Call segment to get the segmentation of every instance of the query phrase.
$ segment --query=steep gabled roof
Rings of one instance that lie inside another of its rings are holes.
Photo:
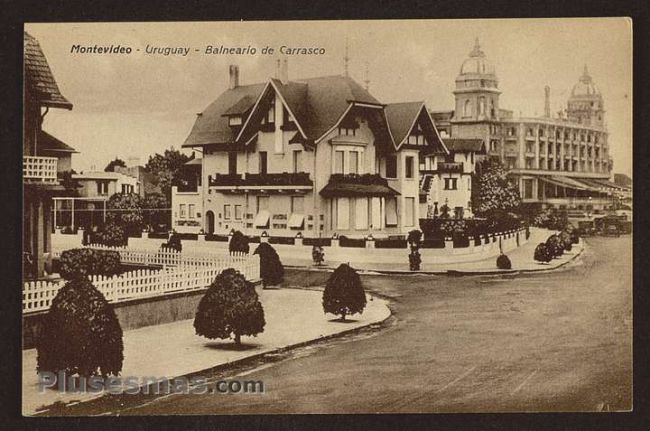
[[[353,102],[382,106],[379,101],[349,77],[337,75],[296,80],[285,83],[273,78],[267,83],[261,83],[236,87],[225,91],[198,116],[190,133],[182,147],[190,147],[214,144],[231,144],[236,141],[247,142],[254,133],[269,100],[268,94],[272,90],[277,91],[293,116],[304,141],[316,141],[337,124]],[[234,129],[228,125],[227,115],[246,115],[244,125],[239,129]]]
[[[192,147],[213,144],[224,144],[233,142],[234,138],[232,129],[229,125],[228,118],[223,115],[230,109],[235,107],[235,105],[239,105],[238,109],[242,109],[243,99],[250,100],[254,103],[264,88],[266,84],[253,84],[240,86],[225,91],[200,114],[197,117],[191,131],[182,146],[185,147]]]
[[[423,102],[419,101],[417,102],[413,102],[393,103],[386,105],[385,109],[386,115],[391,132],[395,141],[395,145],[399,145],[408,135],[416,121],[418,115],[423,106]]]
[[[26,32],[24,32],[24,67],[25,89],[29,94],[33,95],[42,106],[46,106],[59,108],[72,109],[72,104],[61,94],[55,79],[52,73],[46,58],[37,40]]]
[[[475,152],[479,153],[481,152],[485,153],[485,145],[483,139],[473,139],[451,138],[444,138],[443,140],[446,146],[450,152]]]
[[[52,151],[64,153],[79,153],[75,149],[51,135],[45,131],[41,130],[38,136],[38,147],[39,151]]]
[[[394,103],[386,105],[385,110],[386,116],[394,142],[395,148],[399,149],[411,132],[414,126],[419,123],[423,128],[423,130],[429,137],[428,141],[431,141],[426,149],[428,154],[437,153],[449,153],[437,130],[424,102],[419,101],[417,102],[410,102]]]

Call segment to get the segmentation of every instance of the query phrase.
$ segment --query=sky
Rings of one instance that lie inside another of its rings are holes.
[[[275,75],[277,55],[261,55],[262,48],[269,46],[277,50],[282,46],[324,48],[324,55],[289,55],[289,79],[343,74],[346,42],[349,49],[349,75],[362,84],[368,78],[370,91],[380,102],[425,101],[430,110],[450,110],[454,108],[453,83],[477,36],[489,61],[494,64],[501,92],[500,108],[513,110],[515,115],[534,116],[543,115],[544,85],[550,85],[552,114],[566,107],[566,101],[585,64],[604,98],[611,156],[614,160],[614,172],[632,174],[632,22],[626,18],[554,19],[337,21],[98,23],[25,23],[25,30],[38,39],[63,95],[74,104],[73,111],[51,109],[44,119],[44,129],[78,150],[73,159],[73,168],[78,171],[103,168],[113,158],[139,158],[143,165],[149,156],[171,147],[180,148],[196,118],[229,84],[228,66],[235,63],[240,67],[240,84],[263,82]],[[72,45],[127,46],[133,50],[129,55],[86,54],[71,52]],[[257,55],[204,55],[207,45],[233,47],[256,47]],[[146,55],[147,47],[189,47],[191,52],[186,56]]]

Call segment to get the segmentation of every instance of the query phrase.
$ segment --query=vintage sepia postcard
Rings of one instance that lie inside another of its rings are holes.
[[[632,22],[630,18],[308,21],[28,23],[24,25],[23,154],[22,411],[24,416],[559,412],[632,411]]]

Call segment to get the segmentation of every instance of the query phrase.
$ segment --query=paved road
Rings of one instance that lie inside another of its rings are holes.
[[[589,246],[581,262],[560,272],[527,276],[454,278],[423,276],[402,277],[368,276],[363,279],[367,289],[391,297],[394,317],[385,329],[297,351],[277,361],[239,373],[240,378],[264,381],[266,393],[262,395],[172,395],[119,411],[122,415],[137,414],[365,413],[374,412],[579,411],[631,409],[632,339],[632,302],[631,237],[587,239]],[[293,274],[292,279],[298,283],[323,284],[323,274]]]

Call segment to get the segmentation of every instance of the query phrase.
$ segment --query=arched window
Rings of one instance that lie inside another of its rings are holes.
[[[485,106],[486,102],[485,97],[480,97],[479,100],[479,115],[485,115]]]
[[[463,114],[466,118],[467,117],[472,115],[472,103],[469,99],[465,101]]]

